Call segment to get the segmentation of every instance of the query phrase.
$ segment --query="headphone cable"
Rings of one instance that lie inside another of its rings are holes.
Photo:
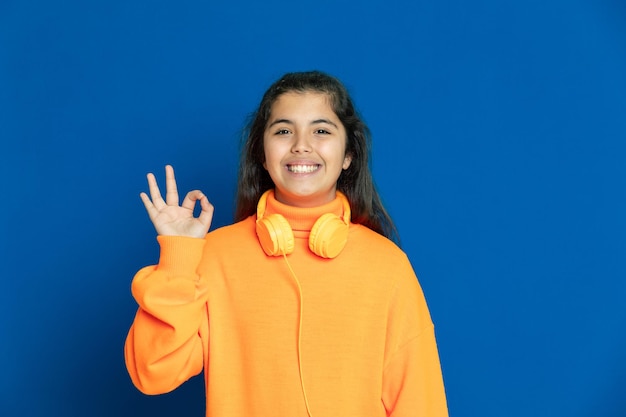
[[[301,358],[301,337],[302,333],[303,311],[303,297],[301,285],[296,275],[287,259],[284,249],[282,254],[285,261],[294,279],[297,286],[299,297],[299,312],[298,335],[297,345],[298,365],[301,385],[305,403],[306,408],[308,416],[312,417],[309,406],[308,400],[304,383],[303,376]]]

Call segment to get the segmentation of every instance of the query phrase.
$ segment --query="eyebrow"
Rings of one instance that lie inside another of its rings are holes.
[[[328,124],[333,126],[336,128],[338,128],[337,124],[328,119],[316,119],[311,122],[310,125],[321,124]],[[284,123],[292,125],[294,124],[292,120],[286,119],[277,119],[268,125],[268,128],[280,123]]]

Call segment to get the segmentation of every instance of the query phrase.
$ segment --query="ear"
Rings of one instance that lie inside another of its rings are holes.
[[[346,157],[345,155],[344,160],[342,166],[343,170],[344,170],[348,169],[351,164],[352,159],[352,155],[350,154],[346,154]]]

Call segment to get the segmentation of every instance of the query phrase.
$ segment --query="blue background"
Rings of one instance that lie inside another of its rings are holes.
[[[386,205],[399,226],[403,243],[424,288],[436,326],[451,416],[626,416],[626,143],[626,3],[617,0],[437,1],[407,0],[392,2],[300,1],[229,2],[109,0],[83,1],[0,0],[0,179],[1,183],[0,408],[1,416],[204,416],[204,396],[201,378],[194,378],[171,394],[148,398],[133,387],[124,369],[122,345],[136,307],[129,284],[136,270],[157,260],[155,233],[137,194],[146,188],[145,173],[154,170],[162,181],[164,164],[174,164],[181,190],[201,188],[216,206],[214,226],[231,223],[240,129],[268,85],[286,71],[322,69],[344,80],[374,135],[373,171]]]

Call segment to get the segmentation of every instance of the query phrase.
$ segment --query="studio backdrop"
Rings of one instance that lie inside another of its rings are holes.
[[[626,5],[612,0],[448,1],[197,1],[106,0],[53,2],[1,0],[0,5],[0,271],[0,415],[61,417],[160,416],[204,416],[204,386],[198,376],[171,393],[150,398],[133,387],[124,366],[123,343],[137,307],[129,289],[136,270],[159,261],[156,235],[138,195],[147,189],[145,174],[152,171],[163,184],[165,163],[175,166],[180,192],[201,188],[215,205],[214,229],[232,222],[240,137],[243,126],[267,87],[284,72],[318,69],[339,77],[348,87],[373,135],[372,169],[383,200],[399,228],[403,250],[408,254],[426,295],[436,329],[451,417],[617,417],[626,415],[626,98]]]

